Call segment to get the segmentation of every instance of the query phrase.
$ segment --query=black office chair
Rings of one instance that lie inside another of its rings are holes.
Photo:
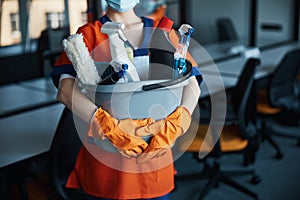
[[[44,64],[45,60],[49,61],[50,66],[54,66],[56,60],[63,50],[62,41],[64,39],[69,35],[69,29],[67,28],[61,28],[53,29],[49,28],[42,31],[40,36],[38,39],[37,49],[36,54],[37,52],[38,58],[39,66],[45,67]]]
[[[51,147],[49,155],[48,166],[48,172],[50,181],[59,199],[68,200],[83,200],[86,195],[79,190],[74,190],[66,188],[65,185],[68,177],[70,173],[74,167],[77,155],[82,144],[81,140],[78,134],[76,129],[72,112],[66,108],[65,108],[62,114],[58,125],[56,131]]]
[[[235,105],[236,91],[239,84],[242,84],[238,82],[236,87],[226,89],[226,117],[224,123],[225,126],[229,126],[238,124],[239,123]],[[207,97],[202,99],[198,101],[199,108],[201,112],[200,116],[200,120],[202,124],[208,124],[212,120],[211,115],[212,117],[212,106],[211,97],[209,96]],[[248,155],[244,157],[243,165],[246,166],[250,165],[250,164],[254,163],[255,159],[252,154],[246,154]],[[260,64],[260,60],[256,59],[250,59],[254,61],[256,61],[258,66]],[[249,63],[250,65],[250,60],[248,60],[245,65],[246,67]],[[219,119],[212,119],[217,123],[218,123]],[[240,78],[242,78],[243,74],[243,72],[241,76]],[[218,116],[216,113],[216,118],[218,118]],[[221,102],[222,105],[225,102]],[[219,102],[214,102],[215,104]],[[256,94],[252,94],[255,95],[256,97]],[[254,99],[253,100],[255,103]]]
[[[185,136],[179,139],[179,150],[193,153],[194,157],[205,164],[203,172],[203,176],[209,179],[207,183],[199,195],[199,199],[203,199],[207,195],[209,191],[220,183],[224,183],[258,200],[258,195],[244,186],[233,180],[231,176],[252,175],[251,182],[255,184],[260,183],[260,178],[256,175],[255,170],[248,170],[242,169],[230,171],[224,171],[220,169],[220,165],[218,158],[227,154],[242,154],[245,159],[252,158],[252,162],[255,162],[255,155],[259,147],[259,138],[256,129],[256,116],[255,109],[256,105],[255,96],[256,93],[254,85],[254,74],[256,66],[259,64],[259,60],[251,58],[247,62],[240,77],[237,85],[233,90],[233,110],[236,114],[237,118],[237,123],[233,124],[226,124],[221,131],[220,138],[211,139],[213,137],[219,134],[214,134],[209,128],[209,124],[202,124],[200,119],[200,123],[196,135],[191,145],[189,141],[185,139]],[[202,147],[200,154],[207,153],[206,157],[200,159],[198,155],[201,147]],[[217,141],[211,152],[210,150],[210,141]],[[206,160],[211,157],[215,160],[212,166]],[[212,121],[212,127],[218,126],[218,122]],[[206,139],[207,134],[211,140]],[[193,123],[199,123],[199,122],[193,120]],[[189,133],[184,134],[188,137]],[[192,176],[199,177],[196,174]]]
[[[228,41],[234,41],[238,40],[238,36],[234,25],[231,19],[227,17],[221,17],[216,20],[217,31],[218,39],[219,42]]]
[[[259,89],[258,94],[257,113],[258,111],[258,120],[260,127],[260,131],[264,140],[266,140],[276,149],[276,158],[281,159],[283,156],[281,149],[272,136],[273,134],[293,138],[297,140],[298,145],[300,145],[300,97],[298,76],[300,67],[300,49],[295,49],[286,53],[286,54],[274,72],[270,77],[266,88]]]

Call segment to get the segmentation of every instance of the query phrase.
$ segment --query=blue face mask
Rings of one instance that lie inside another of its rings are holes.
[[[137,3],[139,3],[139,0],[106,0],[106,1],[108,5],[108,6],[112,8],[118,12],[124,12],[128,11],[133,8],[134,8]]]

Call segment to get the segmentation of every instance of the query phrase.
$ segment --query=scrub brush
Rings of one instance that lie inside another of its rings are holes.
[[[83,35],[81,34],[73,34],[69,36],[68,37],[68,38],[63,40],[63,46],[68,58],[72,63],[76,72],[77,72],[77,76],[80,82],[84,84],[97,85],[97,83],[99,83],[101,79],[99,75],[94,62],[88,51],[87,47],[83,41]]]

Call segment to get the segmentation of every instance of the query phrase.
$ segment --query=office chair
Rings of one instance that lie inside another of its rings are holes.
[[[228,41],[236,41],[238,38],[238,34],[237,36],[236,30],[233,23],[231,19],[227,17],[223,17],[216,19],[216,23],[218,39],[219,42]]]
[[[78,190],[74,190],[66,188],[65,185],[68,177],[74,167],[77,155],[82,144],[81,140],[77,132],[74,121],[72,112],[65,107],[62,114],[54,136],[49,154],[48,167],[48,173],[50,181],[53,187],[55,192],[59,199],[68,200],[74,200],[78,199],[82,200],[86,195],[82,192]]]
[[[63,51],[62,40],[66,38],[68,36],[69,32],[68,28],[61,28],[53,29],[49,28],[42,31],[40,36],[38,39],[37,51],[36,51],[38,58],[39,66],[45,68],[45,61],[49,61],[50,66],[54,66],[55,62],[57,58],[62,52]]]
[[[225,126],[230,126],[235,125],[239,123],[239,121],[236,110],[236,103],[235,99],[237,95],[236,93],[237,89],[241,83],[237,83],[237,86],[233,88],[227,88],[226,91],[226,117],[224,122],[223,122]],[[201,112],[200,117],[200,122],[203,124],[209,124],[212,119],[211,120],[212,112],[212,106],[211,97],[209,96],[202,99],[198,101],[199,108]],[[255,157],[251,154],[247,154],[244,156],[243,165],[247,166],[255,162]],[[252,61],[248,60],[245,65],[246,66],[250,64],[250,62],[257,62],[256,65],[260,65],[260,60],[256,59],[250,59],[254,61]],[[255,98],[256,94],[253,94],[253,103],[255,103]],[[212,120],[216,122],[214,123],[218,123],[218,119],[214,119]],[[243,72],[240,78],[240,82],[243,75]],[[219,102],[213,102],[216,104]]]
[[[275,148],[276,152],[275,158],[280,159],[284,156],[279,146],[272,137],[273,134],[296,139],[299,146],[300,144],[300,98],[299,81],[298,77],[300,66],[300,49],[295,49],[286,53],[286,54],[279,64],[274,72],[270,77],[267,84],[267,88],[258,90],[258,100],[257,107],[259,130],[264,140],[266,140]]]
[[[220,165],[218,158],[227,154],[242,154],[246,159],[249,155],[254,163],[255,159],[255,154],[259,147],[259,139],[256,131],[255,112],[255,95],[256,93],[254,85],[254,74],[256,66],[260,63],[258,59],[250,58],[246,63],[242,73],[236,86],[233,90],[233,110],[236,114],[237,118],[237,123],[233,124],[225,124],[221,130],[220,138],[215,140],[210,138],[219,134],[212,133],[213,127],[219,123],[217,122],[212,122],[212,129],[210,129],[209,125],[200,123],[195,137],[191,144],[186,144],[187,140],[180,138],[178,148],[181,150],[192,153],[199,161],[203,162],[205,166],[203,172],[204,177],[209,179],[207,183],[199,195],[199,199],[203,199],[213,187],[215,187],[220,183],[224,183],[258,200],[258,195],[244,186],[233,180],[231,176],[252,175],[251,183],[255,184],[259,183],[260,179],[256,174],[254,170],[246,170],[224,171],[220,169]],[[210,141],[218,141],[210,152]],[[207,163],[207,159],[211,157],[214,159],[213,165]],[[203,158],[198,157],[201,153],[203,155],[206,153],[208,154]],[[211,140],[204,139],[208,135]],[[194,121],[191,123],[198,123],[200,122]],[[189,136],[189,133],[184,134]],[[199,177],[196,174],[195,177]]]

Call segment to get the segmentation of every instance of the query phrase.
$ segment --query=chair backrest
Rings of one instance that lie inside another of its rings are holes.
[[[233,108],[237,114],[237,118],[240,128],[244,138],[251,138],[256,132],[255,126],[256,114],[255,107],[256,109],[256,92],[254,83],[254,78],[256,66],[260,64],[260,60],[253,58],[249,58],[246,63],[239,78],[238,82],[232,93]]]
[[[300,49],[295,49],[286,53],[284,57],[274,72],[271,76],[269,86],[269,99],[272,106],[284,108],[292,110],[299,109],[299,94],[297,88],[297,76],[299,72],[300,66]]]
[[[38,52],[42,52],[46,50],[49,50],[53,52],[61,52],[63,51],[62,40],[64,39],[68,36],[69,32],[70,31],[66,28],[62,28],[54,29],[49,28],[42,31],[39,39],[38,40],[38,45],[37,50]]]
[[[41,66],[45,65],[44,64],[44,59],[49,59],[51,65],[53,66],[57,58],[63,50],[63,47],[62,43],[63,39],[67,38],[69,32],[68,28],[64,28],[54,29],[49,28],[47,29],[42,31],[40,38],[38,39],[37,52],[38,56],[39,54],[39,61]],[[47,52],[46,57],[45,56],[44,52]]]
[[[82,144],[81,140],[76,130],[72,112],[66,108],[65,108],[62,114],[58,125],[56,131],[51,147],[49,155],[48,166],[49,177],[51,181],[58,196],[62,199],[75,199],[69,196],[71,195],[66,191],[65,184],[70,173],[74,167],[77,155]]]
[[[223,41],[233,41],[238,39],[237,33],[236,32],[235,27],[231,19],[226,17],[221,17],[223,18],[218,18],[216,21],[218,37],[218,41],[222,42]]]

